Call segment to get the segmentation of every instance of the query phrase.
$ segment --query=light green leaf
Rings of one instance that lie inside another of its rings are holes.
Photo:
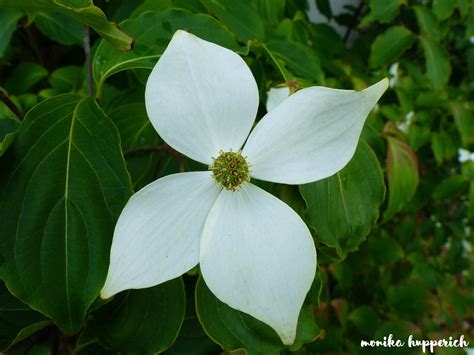
[[[306,215],[309,225],[317,231],[316,239],[321,242],[336,249],[341,258],[346,256],[348,252],[356,250],[359,244],[364,240],[379,216],[379,208],[384,199],[385,191],[382,170],[375,154],[365,141],[360,140],[354,156],[347,166],[331,177],[312,183],[300,186],[300,191],[307,205]]]
[[[83,41],[83,27],[79,21],[71,21],[71,17],[59,12],[38,12],[35,16],[35,22],[39,30],[48,37],[53,40],[64,45],[73,45],[75,44],[82,45]]]
[[[23,16],[23,12],[16,10],[2,10],[0,13],[0,58],[3,56],[13,34],[16,29],[18,20]]]
[[[445,160],[452,158],[456,155],[456,147],[451,137],[448,133],[442,131],[440,132],[436,132],[432,134],[431,147],[435,157],[437,163],[440,164]]]
[[[225,350],[230,351],[245,348],[249,354],[277,354],[287,347],[283,345],[280,339],[274,330],[265,324],[246,314],[236,310],[228,306],[215,297],[208,288],[203,279],[200,277],[196,286],[196,311],[199,319],[206,333]],[[307,305],[302,308],[299,316],[297,332],[295,343],[289,348],[295,350],[299,348],[305,343],[311,342],[321,334],[321,331],[315,323],[311,305]]]
[[[264,28],[263,23],[256,9],[250,0],[241,0],[237,1],[233,0],[201,0],[201,2],[208,10],[212,14],[222,21],[222,23],[234,33],[239,40],[244,42],[257,39],[262,40],[264,35]]]
[[[449,104],[456,126],[461,137],[462,142],[463,146],[467,146],[474,145],[474,107],[467,102],[454,102],[454,101]]]
[[[411,47],[415,39],[413,33],[403,26],[393,26],[377,37],[372,45],[369,60],[370,66],[374,68],[385,65],[389,65],[398,59],[407,49]]]
[[[31,309],[26,305],[21,302],[8,292],[4,284],[0,280],[0,351],[5,351],[11,346],[28,337],[37,331],[51,324],[52,323],[39,313]]]
[[[10,147],[16,137],[16,133],[21,123],[16,119],[12,119],[8,118],[2,119],[0,116],[0,158],[4,154],[6,150]]]
[[[41,102],[27,113],[13,145],[3,159],[0,177],[0,245],[0,277],[19,299],[51,318],[64,333],[73,334],[81,328],[86,311],[97,296],[105,280],[108,266],[108,258],[114,226],[120,212],[131,193],[130,181],[121,152],[119,135],[114,125],[98,106],[93,98],[67,94]]]
[[[169,10],[162,12],[146,12],[135,18],[122,22],[120,27],[135,36],[136,44],[134,49],[128,52],[120,52],[107,43],[102,41],[97,48],[93,61],[93,73],[97,88],[97,94],[100,98],[105,80],[112,75],[124,70],[139,68],[151,69],[165,49],[175,31],[179,29],[185,29],[204,39],[208,40],[233,50],[239,50],[240,48],[232,34],[213,18],[203,14],[193,14],[184,10]]]
[[[440,21],[444,20],[450,17],[453,13],[457,5],[457,1],[455,0],[433,0],[432,9],[435,15],[437,16]]]
[[[433,199],[443,200],[444,199],[450,199],[463,192],[467,190],[469,184],[469,180],[465,176],[461,175],[452,175],[439,183],[434,189],[432,195]]]
[[[5,83],[5,88],[9,93],[15,95],[24,93],[28,91],[34,87],[37,83],[48,76],[48,71],[42,66],[38,64],[30,62],[22,62],[13,69]]]
[[[420,30],[422,35],[426,36],[428,38],[435,40],[439,39],[440,35],[438,26],[438,22],[435,16],[429,8],[425,6],[414,6],[415,13]]]
[[[256,5],[262,19],[265,19],[265,22],[272,24],[276,24],[284,18],[284,14],[285,10],[286,0],[256,0]]]
[[[388,185],[389,195],[387,208],[384,214],[384,221],[388,220],[401,210],[405,204],[412,198],[417,188],[419,180],[417,159],[415,154],[410,146],[404,142],[394,137],[386,137],[388,145],[387,164]]]
[[[451,67],[448,54],[442,46],[437,42],[427,38],[421,37],[419,38],[424,52],[426,64],[426,74],[430,80],[434,88],[440,90],[446,85],[449,79],[451,72]]]
[[[406,5],[406,0],[370,0],[369,3],[370,11],[368,15],[362,19],[360,27],[364,27],[375,21],[383,23],[387,23],[392,22],[397,15],[399,11],[400,5]]]
[[[25,11],[29,14],[34,14],[38,12],[59,12],[93,28],[97,33],[115,47],[121,50],[130,50],[133,40],[129,35],[119,29],[115,23],[109,22],[103,11],[98,7],[93,4],[92,0],[71,1],[71,0],[0,0],[0,8],[5,9],[13,9]]]
[[[185,293],[183,281],[179,278],[154,287],[127,291],[117,296],[111,301],[94,313],[94,320],[92,326],[98,336],[99,343],[105,347],[120,352],[147,354],[161,352],[170,347],[176,338],[183,322],[185,313]]]

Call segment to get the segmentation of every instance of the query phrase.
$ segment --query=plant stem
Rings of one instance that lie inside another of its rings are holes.
[[[2,88],[0,88],[0,99],[20,120],[22,120],[24,116],[24,112],[9,98]]]
[[[90,31],[88,26],[84,25],[83,30],[84,51],[85,53],[85,62],[87,73],[88,94],[93,97],[93,81],[92,64],[91,57],[90,36]]]

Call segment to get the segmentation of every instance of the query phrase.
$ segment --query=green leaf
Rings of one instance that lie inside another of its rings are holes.
[[[107,43],[102,41],[97,48],[93,61],[93,73],[97,88],[97,94],[100,98],[105,80],[112,75],[124,70],[136,68],[152,69],[163,52],[172,36],[179,29],[185,29],[204,39],[208,40],[233,50],[241,49],[232,34],[213,18],[207,15],[201,14],[196,15],[184,10],[169,10],[162,12],[146,12],[135,18],[122,22],[120,27],[135,36],[136,44],[134,49],[128,52],[120,52]]]
[[[403,26],[392,26],[386,31],[378,36],[377,37],[372,45],[369,59],[370,67],[374,68],[385,65],[389,65],[398,59],[407,49],[411,47],[415,39],[413,33]]]
[[[380,319],[378,315],[372,307],[367,305],[363,305],[355,309],[350,313],[348,318],[355,326],[358,331],[362,334],[369,337],[373,337],[380,324]]]
[[[432,135],[431,146],[433,152],[436,160],[439,165],[445,160],[449,160],[456,155],[456,147],[450,135],[443,131],[437,132]]]
[[[379,216],[379,208],[384,199],[385,191],[382,170],[375,154],[365,141],[360,140],[354,156],[350,162],[340,171],[331,177],[312,183],[300,186],[300,191],[307,205],[307,211],[306,215],[309,225],[317,231],[316,239],[321,242],[336,249],[340,257],[345,257],[348,252],[356,250],[359,244],[364,240]]]
[[[161,352],[170,347],[176,338],[183,322],[185,313],[185,293],[183,281],[179,278],[154,287],[123,292],[93,314],[94,316],[93,326],[98,336],[99,343],[103,346],[119,352],[125,352],[149,354]]]
[[[426,74],[430,80],[434,88],[440,90],[446,85],[449,79],[451,72],[451,66],[449,60],[449,55],[441,45],[437,42],[428,38],[420,37],[419,39],[422,46],[425,58],[426,64]]]
[[[432,195],[433,199],[443,200],[452,198],[467,190],[469,182],[467,178],[461,175],[452,175],[442,181],[437,185],[433,191]]]
[[[2,161],[0,210],[0,277],[19,299],[51,318],[64,333],[73,334],[81,328],[86,311],[97,296],[105,280],[114,225],[122,208],[131,194],[130,182],[120,148],[120,138],[114,125],[98,106],[93,98],[67,94],[44,101],[33,108],[25,117],[15,142]]]
[[[317,56],[309,47],[293,41],[285,40],[279,40],[275,39],[265,43],[264,47],[268,52],[273,60],[275,65],[286,67],[294,74],[310,81],[317,82],[322,82],[324,79],[322,70]],[[284,77],[285,81],[292,81],[285,72],[286,71],[280,69]]]
[[[0,158],[4,154],[6,150],[10,147],[16,137],[16,133],[20,125],[19,121],[15,119],[0,119]]]
[[[438,22],[435,16],[429,8],[425,6],[414,6],[414,9],[419,27],[422,35],[426,36],[426,37],[434,40],[438,40],[440,38],[440,34],[438,26]]]
[[[283,19],[285,14],[285,10],[286,0],[256,0],[256,6],[259,11],[261,19],[265,19],[265,22],[273,25],[279,23]]]
[[[467,146],[474,145],[474,110],[472,106],[467,102],[450,102],[449,106],[462,141],[463,146]]]
[[[326,18],[330,20],[332,17],[333,16],[332,11],[329,0],[315,0],[317,8],[321,14],[323,14]]]
[[[39,12],[59,12],[72,18],[75,20],[93,28],[97,33],[115,47],[121,50],[127,50],[131,49],[133,40],[129,35],[119,29],[115,23],[109,22],[103,11],[98,7],[93,4],[92,0],[71,1],[71,0],[0,0],[0,8],[7,9],[12,9],[23,10],[29,14],[33,14]]]
[[[430,307],[430,295],[427,289],[421,286],[414,284],[402,284],[404,285],[394,286],[389,290],[388,303],[394,310],[398,314],[405,319],[414,320],[421,319],[428,311]]]
[[[30,62],[22,62],[13,69],[5,83],[5,89],[11,94],[15,95],[24,93],[28,91],[34,87],[37,83],[48,76],[48,71],[42,66],[38,64]]]
[[[26,305],[21,302],[8,292],[4,284],[0,280],[0,351],[5,351],[13,345],[23,340],[39,330],[51,324],[52,323],[39,313],[31,309]]]
[[[451,17],[457,5],[457,1],[455,0],[433,0],[432,9],[434,13],[438,18],[441,21]]]
[[[249,0],[241,0],[237,1],[233,0],[201,0],[201,2],[211,14],[220,19],[225,26],[236,35],[237,39],[244,42],[257,39],[262,40],[264,36],[264,28],[263,23],[256,9]]]
[[[131,103],[119,106],[109,112],[109,116],[116,124],[121,136],[123,150],[127,151],[134,148],[153,146],[163,143],[149,120],[144,103]],[[159,158],[158,152],[148,152],[150,153],[131,155],[126,157],[127,161],[127,167],[130,173],[134,190],[137,191],[152,181],[157,169]]]
[[[387,23],[392,22],[397,15],[402,4],[406,5],[406,0],[370,0],[369,2],[370,10],[369,14],[361,20],[361,27],[364,27],[375,21],[383,23]]]
[[[170,9],[172,6],[172,0],[144,0],[131,14],[128,18],[133,18],[138,16],[144,12],[148,11],[161,12]]]
[[[35,16],[35,22],[39,30],[46,36],[55,41],[64,45],[73,45],[75,44],[82,45],[83,41],[83,27],[80,22],[72,21],[70,17],[60,12],[38,12]]]
[[[368,247],[372,257],[376,263],[381,264],[392,264],[398,261],[403,258],[404,254],[403,250],[399,244],[393,239],[386,237],[382,237],[375,239],[373,238],[369,240]]]
[[[404,142],[394,137],[386,137],[388,145],[387,164],[388,185],[389,195],[387,208],[384,214],[384,221],[388,220],[401,210],[405,204],[412,198],[417,188],[419,182],[417,157],[410,146]]]
[[[83,68],[76,66],[64,66],[53,71],[49,79],[51,87],[61,93],[73,93],[79,90],[82,86],[84,78],[84,73]]]
[[[283,345],[280,339],[274,330],[265,324],[250,316],[234,309],[222,302],[213,295],[201,277],[200,277],[196,286],[196,310],[199,320],[209,337],[219,344],[224,350],[231,351],[244,348],[251,354],[277,354],[287,347]],[[321,330],[316,326],[312,310],[312,306],[307,305],[302,308],[299,316],[297,332],[295,343],[289,348],[295,350],[299,348],[305,343],[311,342],[321,334]]]
[[[3,56],[13,34],[17,27],[17,23],[19,19],[23,16],[23,12],[16,10],[2,10],[0,13],[0,24],[1,22],[0,31],[0,58]]]

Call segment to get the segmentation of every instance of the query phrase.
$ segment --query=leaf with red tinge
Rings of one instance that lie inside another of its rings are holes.
[[[403,207],[413,196],[417,188],[419,180],[417,157],[411,147],[406,143],[394,137],[386,137],[388,145],[387,168],[389,195],[388,205],[384,215],[384,221],[391,219],[396,213],[400,212]]]

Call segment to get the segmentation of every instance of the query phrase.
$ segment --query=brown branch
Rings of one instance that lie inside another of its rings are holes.
[[[92,62],[91,58],[90,35],[90,31],[88,26],[84,25],[83,30],[84,54],[85,52],[85,63],[87,74],[88,94],[93,97],[93,81]]]
[[[24,116],[24,112],[12,101],[11,100],[3,90],[3,89],[0,88],[0,99],[20,120],[22,120]]]
[[[128,150],[124,151],[124,154],[125,158],[135,155],[150,153],[157,152],[165,152],[170,153],[176,156],[180,156],[180,153],[175,150],[164,143],[163,145],[144,146],[142,147],[128,149]]]

